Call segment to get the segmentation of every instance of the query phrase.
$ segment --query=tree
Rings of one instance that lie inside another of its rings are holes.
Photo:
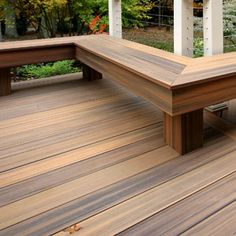
[[[41,37],[55,37],[58,32],[62,37],[64,34],[71,35],[77,35],[93,33],[95,31],[90,29],[90,22],[96,17],[100,19],[96,21],[97,27],[102,25],[104,30],[108,29],[108,0],[38,0],[15,0],[15,6],[18,12],[24,12],[24,15],[28,15],[29,24],[35,28]],[[136,23],[133,21],[127,21],[128,18],[139,21],[144,18],[148,18],[147,13],[155,4],[148,0],[122,0],[123,16],[123,22],[125,26]]]
[[[4,18],[3,15],[3,2],[0,2],[0,43],[3,39],[2,32],[2,22]]]
[[[156,3],[149,0],[123,0],[122,3],[122,15],[123,23],[124,27],[131,26],[143,26],[142,21],[150,18],[147,13],[156,5]],[[158,2],[160,1],[155,1]]]
[[[224,34],[227,40],[229,40],[235,47],[236,45],[236,0],[227,0],[229,1],[225,1],[224,6]]]
[[[5,33],[7,37],[12,38],[17,38],[18,36],[16,25],[16,14],[14,4],[14,0],[5,0],[3,9],[4,7],[3,13],[4,11],[5,25]]]
[[[3,41],[2,33],[1,20],[0,23],[0,42]]]

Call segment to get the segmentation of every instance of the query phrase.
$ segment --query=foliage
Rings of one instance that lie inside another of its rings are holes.
[[[194,17],[194,21],[193,24],[194,22],[194,27],[195,31],[198,31],[201,32],[199,31],[203,32],[203,18],[201,17]]]
[[[224,33],[228,41],[230,41],[235,47],[236,45],[236,0],[227,0],[229,1],[225,1],[224,6]]]
[[[195,38],[194,41],[194,53],[193,51],[194,57],[200,57],[204,56],[204,43],[202,38]]]
[[[104,19],[102,19],[98,16],[97,16],[93,19],[92,20],[89,25],[89,29],[91,30],[93,34],[97,34],[97,33],[101,34],[102,33],[106,30],[107,26],[107,22],[105,21],[104,23]]]
[[[224,16],[224,21],[223,19],[224,27],[225,47],[225,52],[235,51],[236,43],[236,0],[225,0],[224,3],[224,10],[223,8]],[[194,41],[194,54],[196,57],[203,56],[203,42],[200,38],[196,38]],[[195,17],[194,20],[194,26],[196,31],[195,33],[201,37],[203,30],[203,21],[202,17]]]
[[[159,41],[155,39],[149,38],[143,38],[145,37],[134,40],[139,43],[147,45],[153,47],[163,50],[171,52],[173,52],[173,43],[167,42]]]
[[[75,61],[71,60],[63,60],[65,61],[60,61],[53,63],[44,63],[28,65],[20,67],[17,70],[17,74],[22,78],[28,79],[35,78],[43,78],[57,75],[61,75],[70,73],[74,73],[80,71],[80,69],[79,68],[75,66]]]
[[[150,46],[163,50],[171,52],[173,52],[173,43],[167,41],[165,42],[156,40],[156,39],[142,37],[142,38],[135,39],[136,42]],[[194,41],[194,57],[200,57],[204,55],[204,44],[202,39],[200,38],[196,38]]]
[[[142,21],[150,19],[150,15],[149,17],[147,13],[148,12],[153,8],[154,8],[156,4],[153,2],[149,0],[123,0],[122,3],[122,11],[123,27],[134,27],[134,26],[138,27],[143,26]]]
[[[34,27],[41,37],[54,37],[59,33],[62,37],[64,34],[77,35],[95,33],[108,30],[108,0],[34,0],[13,0],[17,16],[22,15],[27,19],[28,26]],[[124,20],[124,26],[137,25],[138,20],[148,18],[147,13],[155,4],[149,0],[122,0],[122,9]],[[91,22],[97,17],[99,18],[95,28],[91,30],[90,26]],[[137,22],[126,20],[130,18],[137,21]],[[0,0],[3,1],[10,1],[8,0]]]

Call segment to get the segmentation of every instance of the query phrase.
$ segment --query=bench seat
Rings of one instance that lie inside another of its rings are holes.
[[[203,144],[203,108],[216,103],[236,98],[236,53],[230,53],[217,56],[194,59],[181,56],[125,40],[103,35],[96,36],[85,36],[65,38],[40,40],[25,41],[17,43],[1,43],[0,50],[0,94],[4,95],[10,93],[9,70],[10,67],[33,63],[54,61],[65,59],[74,59],[79,60],[84,64],[83,69],[84,77],[90,80],[101,79],[103,76],[116,82],[127,88],[132,92],[140,96],[154,104],[164,112],[164,135],[166,143],[173,147],[179,153],[184,154],[202,146]]]

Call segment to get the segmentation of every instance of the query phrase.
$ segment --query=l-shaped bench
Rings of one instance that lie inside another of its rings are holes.
[[[10,68],[21,65],[43,62],[47,62],[68,59],[75,59],[80,60],[83,64],[83,70],[84,78],[91,80],[99,79],[103,76],[120,84],[159,107],[164,113],[164,136],[166,143],[173,147],[179,153],[184,154],[202,146],[203,144],[203,108],[210,105],[236,98],[236,53],[230,53],[217,56],[194,59],[181,56],[125,40],[103,35],[97,36],[85,36],[64,38],[37,40],[25,41],[14,43],[0,43],[0,95],[6,95],[11,93]]]

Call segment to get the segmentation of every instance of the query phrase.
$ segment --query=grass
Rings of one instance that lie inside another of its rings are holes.
[[[123,35],[124,39],[130,40],[133,41],[150,46],[164,50],[171,52],[173,52],[173,31],[171,30],[166,30],[165,28],[151,27],[146,27],[148,28],[124,29],[123,31]]]
[[[136,42],[149,46],[157,48],[163,50],[171,52],[173,52],[173,43],[169,42],[157,41],[156,39],[148,38],[140,38],[136,40]]]
[[[20,67],[17,69],[17,73],[18,77],[22,80],[37,79],[44,78],[57,75],[61,75],[78,72],[80,71],[80,68],[75,64],[77,63],[73,60],[63,60],[65,61],[60,61],[52,63],[44,63],[28,65]]]
[[[147,27],[145,28],[140,28],[124,29],[123,31],[123,35],[124,39],[130,40],[136,42],[150,46],[167,51],[172,52],[174,51],[173,42],[173,31],[172,29],[168,30],[164,27],[160,28],[156,27]],[[195,31],[194,34],[194,57],[202,57],[204,54],[204,46],[203,39],[202,41],[203,36],[202,32],[199,32]],[[226,46],[233,43],[226,40],[225,41],[225,48],[224,52],[226,53],[229,52],[236,51],[236,46]]]

